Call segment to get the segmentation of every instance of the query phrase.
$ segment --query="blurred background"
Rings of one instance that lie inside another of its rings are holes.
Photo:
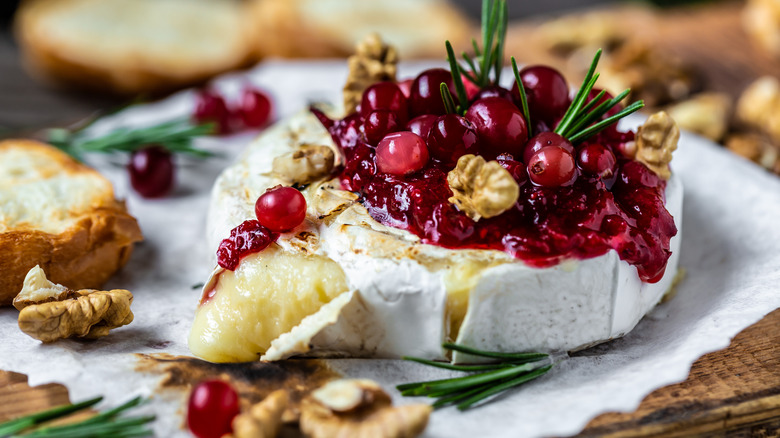
[[[135,101],[156,99],[183,88],[202,85],[213,77],[228,71],[245,69],[271,58],[321,58],[348,57],[356,42],[374,29],[398,48],[402,59],[444,59],[443,41],[448,38],[460,50],[469,50],[471,38],[479,34],[480,1],[474,0],[133,0],[6,0],[0,3],[0,137],[69,124],[100,110],[104,111]],[[542,63],[555,66],[575,84],[582,77],[596,48],[605,48],[600,86],[612,91],[632,88],[631,100],[644,99],[650,110],[665,109],[686,129],[699,133],[780,175],[780,0],[685,1],[659,0],[651,2],[596,0],[547,0],[543,2],[509,0],[510,21],[506,51],[521,63]]]

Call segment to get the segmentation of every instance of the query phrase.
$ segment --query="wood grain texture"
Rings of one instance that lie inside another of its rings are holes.
[[[26,375],[8,371],[0,371],[0,423],[5,421],[61,405],[70,403],[68,390],[64,385],[53,383],[32,387],[28,385],[28,379]]]

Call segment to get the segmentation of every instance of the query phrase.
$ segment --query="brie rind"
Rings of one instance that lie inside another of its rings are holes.
[[[568,260],[549,268],[534,268],[498,250],[454,250],[421,243],[419,238],[411,233],[379,224],[349,193],[339,190],[337,181],[309,185],[303,192],[308,203],[307,221],[300,228],[282,235],[277,243],[283,250],[328,257],[342,268],[350,289],[302,320],[300,324],[274,340],[261,359],[276,360],[294,356],[349,356],[394,357],[409,355],[433,359],[447,359],[441,343],[451,341],[482,349],[506,351],[573,351],[627,334],[670,288],[677,269],[680,233],[671,239],[671,255],[662,281],[653,284],[640,282],[636,268],[619,259],[615,250],[587,260]],[[213,188],[208,227],[210,246],[215,249],[232,228],[254,216],[254,201],[265,189],[279,183],[270,172],[273,158],[308,143],[334,146],[329,134],[307,110],[270,129],[248,147],[239,162],[224,171]],[[666,187],[666,205],[680,231],[682,207],[682,185],[674,174]],[[302,246],[298,237],[302,229],[317,236],[316,242]],[[198,343],[198,324],[194,325],[190,340]],[[459,362],[475,359],[458,353],[452,359]],[[246,257],[241,264],[257,263],[253,257]]]

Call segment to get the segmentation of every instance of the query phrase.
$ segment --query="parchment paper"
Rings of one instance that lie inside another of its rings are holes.
[[[692,363],[703,354],[726,347],[733,336],[780,305],[780,179],[696,136],[684,134],[673,162],[674,171],[682,176],[685,192],[681,265],[688,270],[675,299],[658,307],[627,336],[566,359],[544,377],[500,397],[497,401],[464,414],[451,408],[434,412],[426,437],[567,435],[579,432],[590,419],[606,411],[634,411],[643,397],[654,389],[685,379]],[[142,200],[129,189],[125,170],[118,165],[124,157],[93,157],[91,162],[113,181],[119,196],[127,199],[128,208],[138,219],[147,240],[137,246],[129,264],[106,286],[130,289],[134,294],[135,322],[95,342],[65,341],[46,346],[18,331],[16,309],[0,309],[0,369],[27,373],[33,385],[54,381],[67,384],[75,401],[102,394],[112,407],[136,393],[152,393],[159,377],[133,372],[136,353],[190,354],[185,344],[200,291],[192,286],[204,281],[214,264],[213,249],[204,247],[205,217],[210,188],[221,169],[227,166],[254,134],[245,134],[228,138],[204,139],[198,145],[222,153],[221,157],[204,161],[180,159],[177,188],[171,197],[160,200]],[[277,116],[290,115],[312,101],[338,101],[347,70],[342,62],[267,62],[249,72],[220,79],[215,86],[234,97],[245,81],[267,89],[274,96]],[[400,404],[425,399],[403,399],[392,389],[394,384],[446,376],[447,372],[400,361],[386,360],[332,360],[332,366],[347,376],[373,378],[386,385]],[[131,108],[93,127],[95,133],[118,126],[139,126],[188,115],[195,96],[189,90],[155,104]],[[144,410],[157,412],[156,431],[160,437],[188,436],[181,428],[183,410],[180,399],[157,397]],[[404,64],[400,76],[413,75],[424,66],[420,64]],[[634,117],[627,123],[637,125],[642,117]]]

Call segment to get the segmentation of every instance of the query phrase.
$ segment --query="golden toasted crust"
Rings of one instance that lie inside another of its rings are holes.
[[[189,8],[186,1],[135,0],[110,3],[110,10],[102,0],[25,0],[15,16],[15,30],[25,64],[32,73],[55,83],[123,95],[146,93],[157,94],[200,83],[220,73],[250,65],[254,60],[254,31],[246,18],[243,2],[198,2],[195,9]]]
[[[8,305],[21,289],[26,273],[36,265],[40,265],[52,281],[74,289],[98,288],[129,260],[133,243],[143,239],[136,220],[127,213],[124,203],[116,200],[110,183],[95,170],[79,163],[51,146],[29,140],[7,140],[0,143],[0,195],[3,201],[0,207],[0,279],[0,305]],[[73,186],[79,193],[65,192],[65,196],[55,199],[46,196],[51,185],[66,186],[69,181],[84,181]],[[21,165],[22,160],[35,167],[31,169]],[[36,212],[29,211],[37,206]]]

